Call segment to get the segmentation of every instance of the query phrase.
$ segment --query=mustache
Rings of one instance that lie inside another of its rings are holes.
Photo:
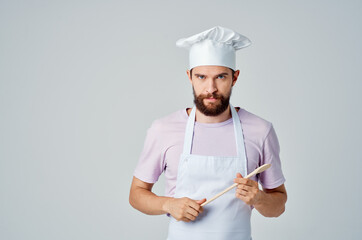
[[[214,93],[216,94],[203,94],[199,95],[199,98],[205,99],[206,98],[211,98],[220,99],[223,97],[221,95]]]

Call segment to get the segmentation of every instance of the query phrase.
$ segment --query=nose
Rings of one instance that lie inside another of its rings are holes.
[[[217,91],[216,84],[214,80],[213,79],[209,79],[207,83],[207,86],[206,91],[211,94]]]

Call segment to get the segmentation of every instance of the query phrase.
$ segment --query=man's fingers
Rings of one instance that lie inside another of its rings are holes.
[[[186,214],[189,214],[195,217],[197,217],[199,213],[199,212],[192,208],[188,208]]]
[[[242,184],[248,184],[248,180],[250,179],[240,178],[235,178],[234,181],[235,183]]]
[[[254,186],[253,182],[255,181],[249,179],[243,178],[235,178],[234,181],[236,183],[246,185],[252,187]]]
[[[175,217],[178,221],[183,221],[185,222],[194,221],[204,209],[200,205],[206,201],[206,199],[205,198],[201,200],[195,200],[185,197],[183,198],[175,200],[179,203],[179,204],[176,209],[177,210],[174,214],[170,214]]]
[[[234,180],[235,183],[240,183],[238,184],[242,183],[246,183],[246,182],[248,179],[243,178],[241,174],[239,172],[238,174],[237,172],[236,177]]]
[[[237,189],[243,190],[249,192],[247,191],[252,191],[253,190],[253,186],[248,185],[244,184],[239,184],[237,187]]]
[[[190,222],[190,219],[186,218],[187,217],[183,217],[180,219],[176,221],[179,221]]]
[[[249,191],[247,191],[243,189],[237,189],[236,192],[237,193],[243,196],[246,196],[248,192]]]
[[[196,217],[190,214],[186,213],[182,218],[177,221],[181,221],[188,222],[193,221],[197,218]]]
[[[196,203],[198,202],[194,200],[191,200],[189,204],[189,206],[196,210],[198,212],[202,211],[202,206],[201,208],[200,204]]]
[[[205,198],[201,200],[197,200],[196,202],[200,205],[205,202],[206,202],[206,198]]]
[[[193,216],[192,214],[186,213],[185,217],[191,221],[194,221],[195,220],[197,216]]]

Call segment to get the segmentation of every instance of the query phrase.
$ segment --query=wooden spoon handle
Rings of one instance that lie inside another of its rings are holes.
[[[221,192],[217,194],[213,197],[202,204],[200,205],[203,206],[204,206],[211,202],[219,197],[232,189],[237,186],[237,183],[234,183],[234,184],[227,188]]]
[[[238,185],[239,184],[235,183],[234,184],[220,192],[220,193],[217,194],[213,197],[202,204],[200,205],[203,206],[204,206],[208,204],[224,194],[232,189]],[[256,169],[245,177],[247,179],[255,175],[256,174],[266,170],[267,169],[265,169],[261,171],[260,170],[264,165]]]

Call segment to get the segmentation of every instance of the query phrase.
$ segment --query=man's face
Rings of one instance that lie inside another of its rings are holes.
[[[192,77],[190,71],[187,71],[188,75],[193,87],[194,98],[194,102],[198,110],[207,116],[216,116],[224,112],[228,107],[233,85],[234,85],[238,77],[239,71],[236,71],[232,76],[232,70],[226,67],[220,66],[197,66],[192,69]]]

